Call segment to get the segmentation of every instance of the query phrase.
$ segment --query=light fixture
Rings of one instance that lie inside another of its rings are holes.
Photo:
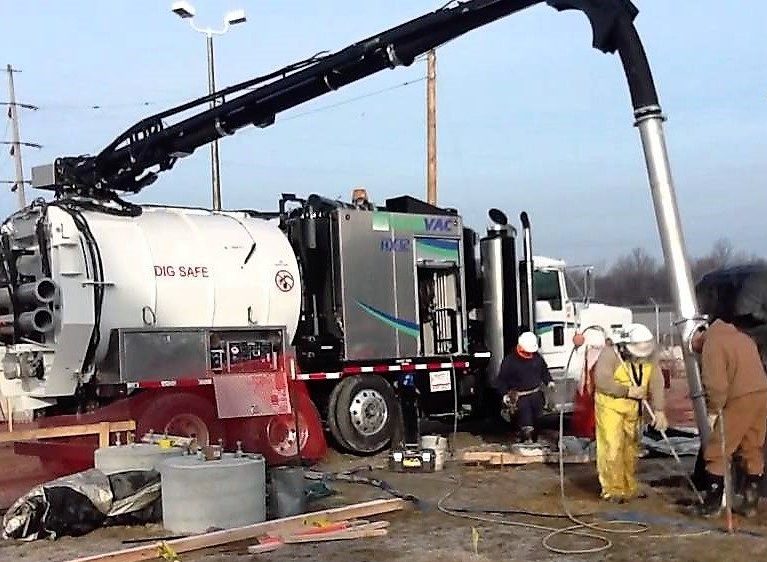
[[[192,18],[195,16],[196,12],[193,6],[189,2],[182,0],[173,3],[171,10],[175,13],[180,17],[184,19]]]
[[[246,22],[246,17],[244,9],[238,9],[228,12],[225,17],[225,18],[229,25],[234,25]]]

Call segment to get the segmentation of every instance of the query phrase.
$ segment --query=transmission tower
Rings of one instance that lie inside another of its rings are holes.
[[[15,180],[2,180],[0,183],[11,185],[11,191],[17,193],[19,208],[23,208],[26,204],[24,185],[32,182],[24,179],[22,157],[22,147],[39,148],[43,148],[38,144],[20,141],[18,109],[37,110],[36,106],[16,102],[13,75],[21,71],[13,68],[9,63],[5,69],[8,75],[9,93],[9,101],[0,104],[8,106],[7,116],[10,121],[11,131],[11,141],[7,141],[3,140],[0,144],[6,145],[10,145],[10,155],[14,158],[15,164]]]

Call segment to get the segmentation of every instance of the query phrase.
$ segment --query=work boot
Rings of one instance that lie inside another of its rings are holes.
[[[526,444],[534,444],[534,428],[525,426],[521,430],[521,441]]]
[[[623,496],[613,495],[602,493],[599,498],[603,501],[614,504],[624,504],[627,500]]]
[[[722,502],[724,490],[724,477],[707,474],[708,485],[704,493],[704,504],[697,507],[697,513],[701,516],[708,518],[715,518],[722,514]]]
[[[738,514],[748,518],[751,518],[756,516],[758,512],[758,504],[760,496],[760,492],[759,488],[762,477],[761,475],[756,476],[748,475],[745,481],[744,488],[742,493],[743,497],[743,501],[737,512]]]

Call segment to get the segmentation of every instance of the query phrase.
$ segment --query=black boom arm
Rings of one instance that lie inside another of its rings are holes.
[[[468,0],[463,2],[451,2],[442,8],[349,46],[333,54],[320,54],[267,75],[255,78],[144,119],[125,131],[97,155],[58,158],[53,165],[36,169],[33,174],[34,187],[57,190],[58,195],[71,195],[113,200],[119,192],[136,193],[156,179],[158,171],[170,169],[178,158],[191,154],[195,149],[250,125],[264,127],[274,123],[277,114],[383,70],[412,64],[416,57],[470,31],[543,1],[539,0]],[[657,99],[644,52],[633,24],[637,9],[627,0],[547,0],[556,10],[575,9],[583,11],[588,17],[593,29],[595,47],[605,52],[619,51],[626,71],[635,108],[657,105]],[[235,94],[239,95],[168,126],[165,120],[206,104],[213,99],[222,99]]]

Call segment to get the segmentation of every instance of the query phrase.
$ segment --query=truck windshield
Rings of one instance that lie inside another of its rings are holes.
[[[534,285],[537,301],[547,301],[553,310],[562,310],[562,297],[560,288],[558,272],[554,270],[544,271],[539,270],[534,272]]]

